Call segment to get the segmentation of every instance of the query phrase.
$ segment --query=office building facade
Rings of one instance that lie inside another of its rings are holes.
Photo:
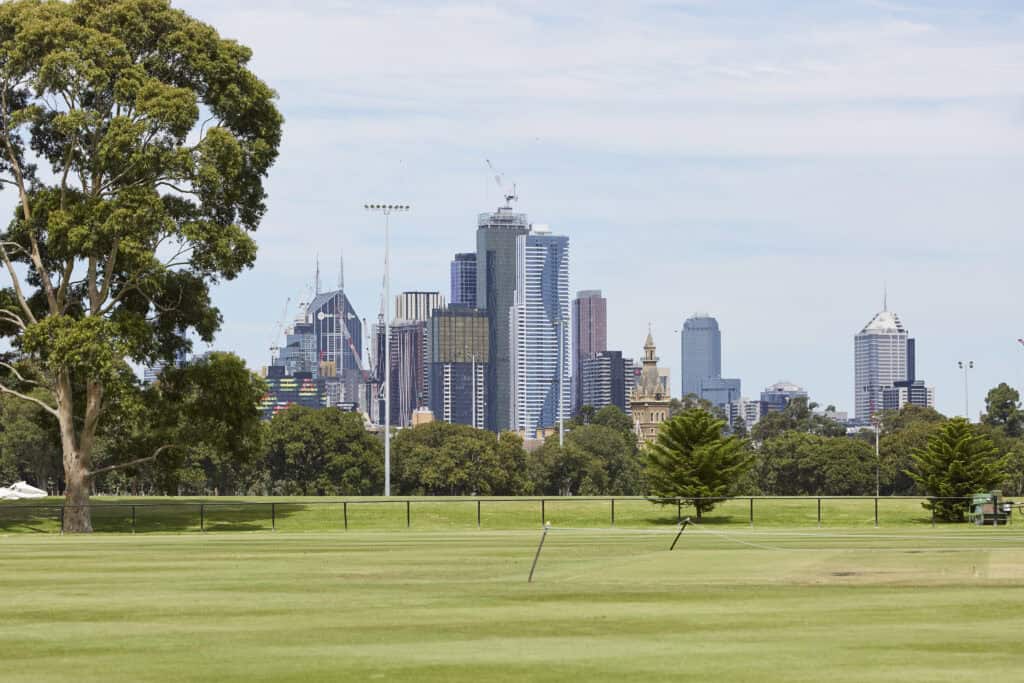
[[[761,404],[765,413],[772,412],[782,412],[794,398],[808,398],[808,393],[803,387],[786,381],[780,381],[766,388],[761,392],[760,399]]]
[[[607,349],[607,302],[599,290],[583,290],[578,292],[572,303],[572,393],[572,413],[576,413],[582,405],[589,405],[583,398],[583,388],[582,361]]]
[[[457,253],[450,265],[450,295],[449,300],[451,304],[477,307],[477,253]]]
[[[629,398],[632,387],[632,373],[633,363],[632,359],[623,359],[621,351],[599,351],[581,360],[579,372],[580,380],[579,406],[591,406],[595,411],[613,404],[627,414],[630,414]]]
[[[509,311],[511,358],[509,379],[512,389],[512,399],[508,418],[509,424],[527,438],[536,438],[538,430],[555,426],[561,418],[570,419],[569,352],[569,237],[552,234],[546,226],[534,226],[530,232],[517,237],[516,262],[516,284],[512,306]]]
[[[682,396],[693,395],[700,397],[703,381],[721,377],[721,335],[717,320],[707,314],[697,314],[684,321],[681,339]]]
[[[416,409],[427,405],[427,375],[425,359],[427,326],[426,321],[410,320],[395,321],[389,328],[391,365],[389,381],[391,425],[398,427],[405,427],[411,424],[412,414]]]
[[[486,372],[487,409],[486,428],[496,431],[509,430],[512,409],[510,311],[513,306],[516,288],[517,242],[519,237],[528,234],[530,229],[526,213],[514,212],[509,203],[495,212],[479,214],[477,225],[477,307],[487,311],[490,360]]]
[[[446,301],[443,295],[435,291],[407,291],[396,295],[394,319],[398,321],[429,321],[435,310],[443,310],[446,306]]]
[[[862,422],[868,421],[875,412],[883,409],[883,392],[895,386],[897,382],[906,382],[908,377],[908,332],[897,314],[884,309],[875,315],[854,338],[855,370],[855,418]]]
[[[431,320],[428,337],[429,353],[429,407],[433,412],[435,419],[450,423],[471,425],[481,429],[485,426],[487,399],[486,373],[489,360],[488,320],[486,314],[469,306],[450,305],[447,310],[436,310]]]

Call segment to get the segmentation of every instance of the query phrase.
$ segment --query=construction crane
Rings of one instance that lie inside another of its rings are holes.
[[[290,297],[287,297],[280,319],[276,324],[270,347],[271,357],[271,364],[275,364],[279,355],[280,347],[278,343],[284,330],[287,320],[288,311],[290,303]]]
[[[489,159],[484,159],[488,167],[494,174],[494,179],[496,183],[501,190],[506,203],[506,208],[511,208],[511,202],[518,200],[516,185],[513,182],[511,194],[509,193],[504,184],[504,174],[497,171],[497,170]]]

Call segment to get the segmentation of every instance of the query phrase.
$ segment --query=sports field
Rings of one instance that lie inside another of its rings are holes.
[[[342,531],[100,534],[84,537],[9,532],[0,534],[0,580],[3,602],[0,636],[3,681],[89,681],[534,680],[917,681],[1018,680],[1024,668],[1024,533],[1011,526],[997,529],[909,522],[878,529],[856,525],[834,527],[712,524],[688,527],[672,552],[673,525],[604,529],[560,526],[556,508],[532,585],[526,581],[541,533],[536,519],[519,529],[456,528],[424,517],[410,528]]]

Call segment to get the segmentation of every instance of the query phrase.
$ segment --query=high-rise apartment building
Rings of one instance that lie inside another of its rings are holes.
[[[427,405],[428,400],[426,363],[425,362],[427,322],[418,320],[397,320],[389,326],[391,363],[389,380],[391,425],[398,427],[405,427],[411,424],[413,410]]]
[[[477,253],[457,253],[450,265],[450,303],[456,305],[463,305],[471,307],[477,307]]]
[[[430,322],[429,339],[429,405],[436,419],[450,423],[465,424],[483,428],[486,414],[486,371],[489,361],[488,323],[486,314],[469,306],[454,304],[443,310],[436,310]]]
[[[589,405],[582,399],[582,361],[607,349],[607,300],[601,296],[601,290],[583,290],[578,292],[572,303],[572,367],[573,385],[572,398],[572,413],[577,412],[582,405]]]
[[[692,395],[701,396],[702,383],[707,380],[721,377],[721,335],[717,320],[706,314],[696,314],[684,322],[681,340],[682,396]]]
[[[569,240],[567,236],[553,235],[546,226],[533,226],[530,232],[519,236],[516,247],[516,284],[513,303],[509,310],[511,350],[510,378],[512,398],[508,420],[512,427],[528,438],[536,438],[538,430],[557,425],[559,418],[570,419],[569,352]]]
[[[530,232],[527,214],[513,211],[510,203],[494,212],[480,214],[478,218],[477,241],[477,307],[487,311],[490,361],[486,371],[487,411],[486,428],[496,431],[509,430],[512,409],[510,311],[513,304],[516,288],[516,247],[518,238]]]
[[[394,319],[400,321],[429,321],[434,311],[446,307],[445,297],[437,291],[405,291],[395,297],[395,310]]]
[[[580,389],[579,402],[580,406],[590,406],[596,410],[612,405],[616,406],[626,413],[630,414],[629,401],[629,394],[632,389],[632,373],[633,363],[632,359],[623,359],[621,351],[599,351],[581,359],[579,372],[580,380]]]
[[[898,315],[888,310],[882,310],[854,337],[855,365],[855,418],[860,421],[868,421],[875,412],[883,409],[883,392],[895,386],[896,382],[906,382],[908,377],[908,333]]]

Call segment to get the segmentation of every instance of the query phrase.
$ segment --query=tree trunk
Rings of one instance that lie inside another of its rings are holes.
[[[93,531],[91,521],[91,513],[89,502],[91,482],[87,470],[83,465],[79,453],[73,453],[71,458],[65,456],[65,475],[66,479],[64,521],[63,530],[68,533],[89,533]]]

